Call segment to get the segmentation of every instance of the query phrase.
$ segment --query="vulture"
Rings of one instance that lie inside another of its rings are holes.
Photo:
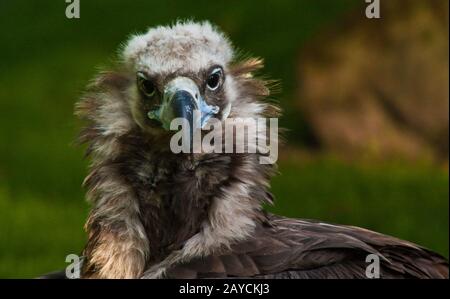
[[[176,118],[184,119],[196,129],[203,129],[212,120],[218,123],[237,118],[256,119],[278,118],[280,110],[269,98],[270,82],[257,74],[263,66],[262,59],[238,56],[227,36],[209,22],[179,21],[170,25],[150,28],[146,33],[132,36],[121,48],[120,57],[113,67],[101,72],[91,83],[83,97],[76,105],[76,114],[86,123],[80,134],[80,142],[86,144],[91,163],[84,185],[87,190],[86,196],[92,207],[85,225],[88,237],[84,251],[80,278],[343,278],[367,278],[368,256],[379,258],[379,278],[448,278],[448,261],[440,255],[413,243],[354,226],[329,224],[319,221],[288,218],[267,213],[262,206],[274,202],[270,190],[270,179],[275,171],[276,163],[261,163],[261,158],[267,156],[267,151],[246,152],[240,153],[221,151],[174,152],[170,144],[177,131],[169,124]],[[267,140],[267,130],[258,130],[256,138]],[[191,138],[195,129],[183,130]],[[200,115],[200,122],[194,120],[193,111]]]

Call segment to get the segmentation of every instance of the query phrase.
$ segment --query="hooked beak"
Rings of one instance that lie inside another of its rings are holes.
[[[187,120],[189,127],[189,132],[184,133],[189,135],[191,142],[193,138],[193,130],[196,129],[203,128],[211,117],[219,112],[219,107],[208,105],[201,96],[198,88],[194,81],[186,77],[177,77],[165,85],[162,103],[158,109],[148,112],[148,117],[160,122],[165,130],[170,130],[170,125],[173,120],[179,118]]]

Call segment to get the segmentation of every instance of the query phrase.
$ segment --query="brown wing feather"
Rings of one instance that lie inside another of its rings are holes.
[[[448,262],[441,256],[412,243],[357,227],[329,224],[307,220],[290,219],[269,215],[269,226],[261,225],[251,239],[234,245],[226,254],[218,256],[208,256],[174,268],[167,272],[167,277],[186,278],[227,277],[282,278],[366,278],[365,273],[368,264],[365,259],[368,254],[374,253],[380,255],[381,278],[448,278]]]

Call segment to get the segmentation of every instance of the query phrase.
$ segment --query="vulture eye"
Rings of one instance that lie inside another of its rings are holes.
[[[216,68],[214,68],[207,80],[207,85],[208,89],[212,90],[212,91],[216,90],[219,86],[222,80],[223,73],[222,68],[218,67]]]
[[[147,79],[147,77],[144,73],[140,72],[138,72],[137,75],[137,80],[138,86],[142,93],[147,97],[152,97],[155,93],[156,89],[154,85],[151,81]]]

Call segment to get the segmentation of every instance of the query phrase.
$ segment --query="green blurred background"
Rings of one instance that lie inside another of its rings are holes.
[[[364,14],[364,1],[352,0],[328,1],[324,0],[232,1],[81,1],[81,19],[65,18],[66,3],[62,1],[0,1],[0,112],[0,278],[27,278],[65,267],[66,254],[81,252],[85,239],[83,226],[88,210],[81,184],[86,173],[87,161],[83,161],[83,149],[72,144],[81,125],[73,115],[73,106],[98,68],[112,61],[119,45],[132,33],[141,32],[150,26],[169,23],[177,19],[209,20],[221,27],[240,50],[265,59],[267,76],[282,80],[282,91],[275,95],[286,113],[280,124],[288,128],[287,144],[280,152],[280,175],[273,179],[272,189],[276,197],[276,206],[269,209],[287,216],[320,219],[326,221],[361,226],[415,242],[448,256],[448,199],[449,183],[447,158],[425,155],[407,159],[400,154],[387,158],[382,155],[343,153],[343,149],[335,150],[316,128],[312,109],[303,109],[301,87],[304,83],[299,69],[316,44],[328,48],[321,36],[333,36],[334,28],[352,28],[345,19]],[[325,70],[338,67],[327,66],[325,58]]]

